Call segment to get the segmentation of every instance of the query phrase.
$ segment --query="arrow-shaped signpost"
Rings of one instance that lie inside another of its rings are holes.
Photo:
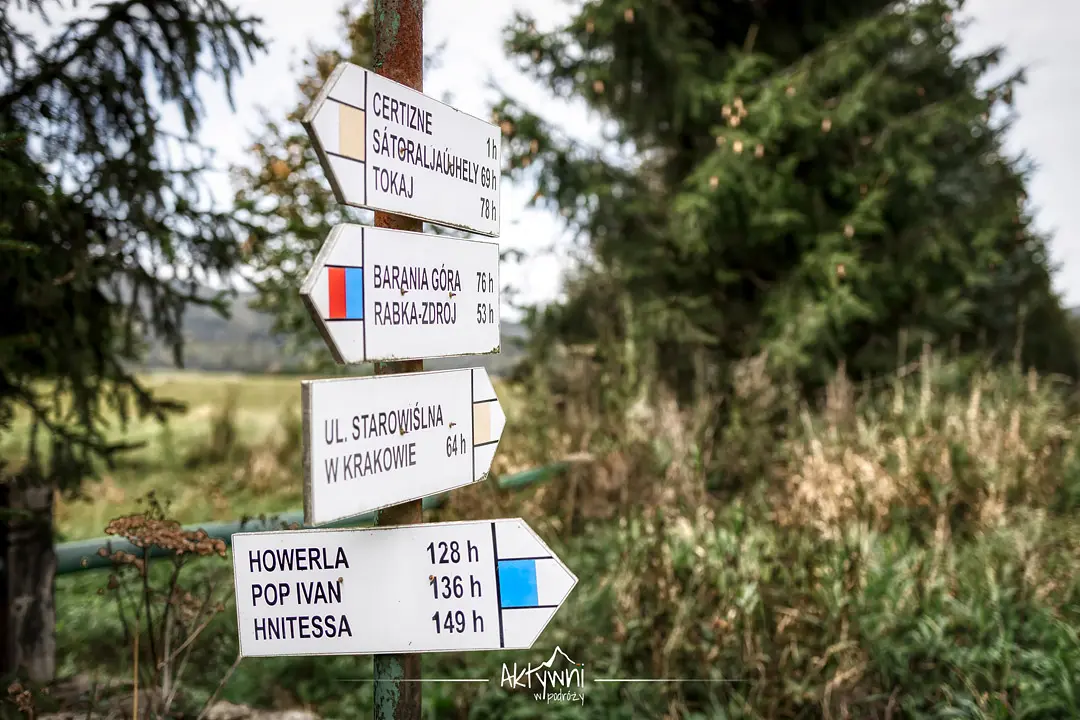
[[[375,228],[348,224],[335,226],[304,281],[301,296],[336,360],[342,364],[375,362],[375,377],[315,380],[302,382],[305,523],[314,526],[376,510],[378,528],[361,530],[310,530],[235,534],[232,543],[241,656],[375,654],[375,719],[420,720],[420,652],[530,648],[578,580],[521,519],[422,525],[422,498],[486,479],[506,420],[490,379],[483,368],[423,373],[423,358],[499,353],[499,249],[496,243],[423,235],[422,220],[498,238],[500,225],[500,128],[422,95],[422,0],[382,0],[374,17],[374,72],[346,63],[336,68],[303,120],[339,203],[375,210]]]
[[[303,120],[328,176],[339,203],[387,211],[493,237],[500,235],[500,129],[496,126],[466,114],[407,87],[358,66],[346,62],[335,69]]]
[[[530,648],[578,580],[521,518],[497,520],[399,526],[387,528],[242,533],[233,537],[233,557],[241,656],[248,657],[442,652]]]
[[[500,305],[499,252],[498,244],[346,224],[335,227],[317,257],[300,290],[305,303],[337,362],[348,364],[364,362],[496,353],[500,351],[499,309]]]
[[[305,479],[305,521],[309,526],[327,523],[451,490],[486,478],[506,419],[485,368],[466,369],[377,377],[316,380],[302,382],[302,403]]]

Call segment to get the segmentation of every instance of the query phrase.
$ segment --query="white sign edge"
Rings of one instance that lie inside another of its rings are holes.
[[[313,515],[311,472],[312,468],[312,452],[311,443],[304,429],[311,426],[311,399],[310,382],[301,380],[301,413],[302,469],[303,482],[302,487],[304,525],[311,525],[310,519]]]
[[[368,229],[384,230],[390,233],[402,233],[430,238],[441,237],[436,234],[390,228],[376,228],[358,223],[339,223],[333,227],[322,245],[300,287],[301,298],[322,339],[336,362],[340,365],[353,366],[376,362],[396,362],[412,360],[431,360],[445,358],[470,357],[481,357],[502,354],[502,314],[500,309],[498,326],[499,334],[499,344],[489,351],[481,353],[456,353],[432,355],[406,356],[388,356],[376,358],[369,358],[366,349],[362,360],[351,362],[345,360],[329,332],[329,329],[318,308],[310,298],[311,293],[317,283],[319,271],[323,268],[325,258],[330,255],[340,236],[349,227],[359,228],[362,232],[361,242],[366,242]],[[450,242],[456,241],[478,243],[497,246],[501,258],[501,245],[491,240],[483,239],[449,237]],[[496,297],[501,306],[502,294],[500,286],[496,291]]]
[[[329,158],[322,146],[314,127],[314,120],[329,98],[329,94],[348,66],[356,64],[344,61],[338,65],[327,79],[301,121],[302,126],[315,150],[324,174],[330,185],[336,200],[340,205],[379,212],[384,212],[491,238],[501,238],[502,209],[502,171],[500,167],[498,192],[499,206],[499,216],[496,222],[498,229],[493,233],[479,230],[448,222],[435,220],[401,211],[393,212],[378,210],[370,206],[346,202],[343,191],[337,182]],[[502,138],[502,130],[496,125],[441,101],[423,92],[380,75],[387,81],[422,95],[426,98],[451,110],[499,129],[498,136]],[[356,65],[366,73],[378,74],[368,68]]]
[[[350,205],[343,200],[344,194],[342,189],[337,182],[331,166],[330,159],[319,141],[314,125],[314,120],[329,98],[330,93],[345,72],[350,63],[343,61],[333,70],[326,80],[302,119],[301,123],[315,151],[324,174],[338,203],[344,205]]]
[[[480,477],[432,493],[401,500],[323,522],[322,526],[314,522],[313,489],[311,466],[312,452],[309,433],[302,431],[303,508],[305,529],[326,530],[337,529],[324,527],[325,524],[347,521],[405,503],[421,500],[485,481],[490,477],[490,468]],[[428,371],[413,374],[401,373],[389,375],[310,379],[301,381],[301,398],[302,428],[309,428],[312,421],[311,412],[311,385],[317,382],[335,382],[395,377],[408,377],[412,375],[430,375],[467,372],[471,373],[476,370],[482,371],[494,387],[487,369],[481,366]],[[505,415],[501,400],[496,393],[496,401],[500,407],[500,411]]]
[[[522,517],[505,519],[518,523],[534,537],[541,547],[549,552],[550,556],[565,573],[571,578],[571,582],[565,593],[559,601],[555,610],[544,624],[531,639],[527,647],[521,650],[531,649],[532,647],[554,619],[556,614],[560,611],[578,583],[578,576],[570,570],[558,555]],[[498,522],[503,519],[496,519],[479,522]],[[501,648],[501,650],[513,649],[515,648]],[[496,556],[496,565],[500,559]],[[501,602],[501,598],[497,599]]]
[[[345,528],[303,528],[295,530],[277,530],[238,532],[232,535],[257,536],[342,532],[363,532],[386,531],[419,527],[469,525],[505,522],[516,522],[525,528],[551,554],[551,558],[568,574],[572,581],[554,613],[532,639],[527,648],[466,649],[456,648],[424,651],[423,655],[429,654],[459,652],[504,652],[508,650],[525,650],[530,649],[562,608],[579,581],[577,576],[522,517],[453,521],[438,523],[415,523],[404,525]],[[309,653],[295,656],[283,655],[279,656],[245,655],[242,650],[242,629],[240,625],[240,612],[237,606],[236,619],[240,657],[299,657],[354,656],[400,654],[400,651],[384,653],[350,653],[344,654],[339,652]],[[237,554],[232,551],[233,576],[235,582]],[[235,547],[230,541],[230,552]]]

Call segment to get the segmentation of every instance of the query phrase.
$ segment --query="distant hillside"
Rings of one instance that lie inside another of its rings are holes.
[[[271,335],[272,319],[250,308],[251,294],[242,292],[233,302],[230,319],[222,318],[209,308],[194,305],[186,311],[183,328],[185,337],[184,362],[185,369],[208,371],[251,372],[269,372],[288,371],[298,367],[297,358],[288,356],[284,341]],[[494,356],[448,358],[426,361],[425,366],[431,369],[449,369],[481,365],[494,375],[502,375],[521,357],[515,341],[525,338],[525,329],[517,323],[502,322],[502,353]],[[148,355],[144,366],[150,369],[175,368],[170,352],[157,342]]]

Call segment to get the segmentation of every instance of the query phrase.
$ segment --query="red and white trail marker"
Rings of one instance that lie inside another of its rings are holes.
[[[336,360],[342,364],[496,353],[500,351],[500,304],[499,251],[498,244],[349,224],[336,226],[320,251],[300,290],[307,308]]]

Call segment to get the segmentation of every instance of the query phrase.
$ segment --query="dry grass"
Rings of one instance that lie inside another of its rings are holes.
[[[984,532],[1005,524],[1007,512],[1016,507],[1047,507],[1060,486],[1062,465],[1073,458],[1060,450],[1072,439],[1071,425],[1061,402],[1055,402],[1053,384],[1030,373],[1022,379],[1006,373],[979,372],[960,391],[936,384],[941,362],[926,352],[918,384],[897,382],[885,391],[859,399],[842,373],[829,386],[827,411],[816,417],[806,408],[800,413],[801,431],[788,445],[782,475],[786,479],[774,501],[780,521],[814,527],[825,536],[836,539],[845,527],[858,522],[875,531],[886,530],[890,521],[920,518],[932,521],[940,543],[958,523]]]
[[[1068,413],[1060,387],[1046,379],[999,369],[963,377],[964,367],[925,353],[920,367],[886,387],[856,388],[839,372],[820,406],[800,405],[792,388],[773,383],[763,356],[733,367],[725,427],[717,428],[717,394],[703,390],[694,406],[681,407],[609,347],[603,362],[587,348],[569,351],[529,382],[529,414],[513,419],[524,440],[513,448],[517,464],[576,454],[591,458],[569,477],[516,498],[478,489],[466,507],[469,515],[521,513],[546,537],[574,549],[568,563],[584,578],[561,627],[548,633],[549,643],[612,660],[607,674],[624,676],[741,678],[746,682],[705,692],[682,686],[655,691],[648,712],[678,716],[717,703],[729,717],[876,717],[925,716],[1003,717],[1028,710],[1036,717],[1075,716],[1080,679],[1062,669],[1080,664],[1080,537],[1076,499],[1080,481],[1074,416]]]

